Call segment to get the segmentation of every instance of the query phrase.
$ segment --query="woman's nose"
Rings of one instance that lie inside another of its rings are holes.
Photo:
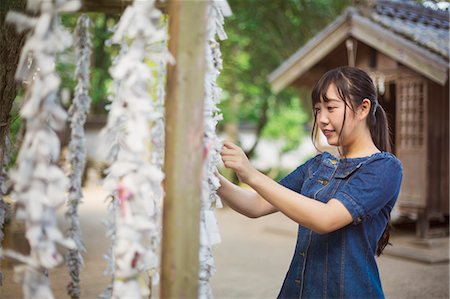
[[[317,118],[319,122],[320,123],[324,124],[328,124],[329,120],[326,112],[321,111],[317,113]]]

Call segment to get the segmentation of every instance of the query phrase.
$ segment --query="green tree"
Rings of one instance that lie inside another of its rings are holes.
[[[92,21],[91,33],[92,45],[91,70],[90,69],[91,79],[91,83],[90,94],[92,102],[91,107],[91,114],[106,114],[105,106],[108,104],[109,87],[112,81],[109,71],[112,61],[112,57],[116,56],[119,50],[118,45],[106,45],[107,41],[112,37],[111,29],[116,25],[120,17],[119,14],[91,13],[88,14]],[[57,69],[62,79],[61,88],[65,88],[73,93],[76,83],[74,80],[75,67],[76,61],[74,61],[74,47],[70,47],[58,60]],[[65,27],[73,31],[80,13],[62,15],[62,22]]]
[[[13,103],[17,93],[18,84],[15,80],[14,76],[20,56],[20,50],[24,42],[25,33],[18,34],[14,26],[6,22],[6,15],[10,10],[23,12],[26,4],[26,0],[2,0],[0,3],[0,177],[4,169],[5,157],[7,154],[7,140],[11,127],[14,131],[17,127],[16,122],[11,126],[11,122],[17,119],[11,112],[13,108]]]
[[[343,0],[228,0],[233,13],[231,17],[226,19],[225,28],[229,38],[221,44],[224,64],[224,68],[219,80],[221,87],[226,91],[221,106],[224,113],[224,122],[249,122],[255,126],[257,138],[247,155],[252,156],[261,136],[266,136],[275,138],[282,137],[287,141],[284,150],[288,150],[297,146],[301,135],[303,124],[308,118],[309,110],[304,115],[300,113],[301,105],[298,91],[287,89],[277,95],[273,95],[266,77],[285,60],[328,24],[335,19],[351,1]],[[298,109],[298,114],[292,110]]]

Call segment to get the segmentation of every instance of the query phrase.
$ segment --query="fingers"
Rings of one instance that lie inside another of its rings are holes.
[[[226,168],[230,168],[234,170],[236,167],[239,160],[239,157],[235,150],[225,149],[224,148],[221,152],[221,158],[223,163]]]
[[[236,156],[240,154],[239,152],[240,148],[236,145],[233,143],[229,141],[225,141],[223,144],[223,145],[222,149],[220,153],[222,157],[227,156]]]
[[[222,155],[222,157],[221,157],[223,162],[225,163],[226,162],[239,162],[240,159],[237,157],[233,155]]]
[[[223,144],[224,148],[232,149],[236,149],[239,148],[237,145],[229,141],[225,141]]]
[[[225,167],[228,168],[235,170],[235,171],[241,168],[245,155],[241,149],[240,147],[229,141],[225,141],[223,144],[222,150],[221,150],[220,154]]]
[[[233,160],[223,160],[224,166],[229,169],[236,170],[238,169],[240,164],[237,161]]]
[[[227,155],[231,154],[235,154],[239,155],[244,153],[240,147],[233,143],[229,141],[225,141],[222,148],[221,152],[222,156],[223,154]]]
[[[234,150],[232,150],[224,148],[223,150],[222,148],[221,155],[224,156],[236,154],[236,151]]]
[[[225,167],[234,171],[241,182],[245,183],[253,169],[247,157],[244,152],[240,147],[229,141],[224,141],[222,149],[220,153]]]

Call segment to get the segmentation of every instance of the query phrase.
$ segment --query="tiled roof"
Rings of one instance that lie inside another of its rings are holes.
[[[446,58],[449,58],[449,11],[438,11],[407,1],[396,1],[378,0],[375,7],[370,14],[370,18],[381,25],[397,34],[401,35],[423,47]]]
[[[370,0],[360,2],[359,5],[348,7],[346,11],[294,53],[269,75],[268,79],[274,92],[278,92],[295,81],[331,53],[331,51],[350,37],[354,38],[362,42],[433,81],[443,86],[448,80],[449,56],[449,12],[434,10],[407,0]]]

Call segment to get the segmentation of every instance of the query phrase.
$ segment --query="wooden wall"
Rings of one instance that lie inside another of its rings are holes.
[[[429,122],[428,131],[429,136],[428,143],[428,162],[429,160],[428,173],[429,195],[427,208],[430,217],[439,216],[449,213],[449,122],[449,89],[448,80],[446,86],[442,86],[430,81],[428,81],[428,95],[429,101],[428,118]]]
[[[422,76],[388,56],[381,53],[361,42],[357,42],[356,66],[367,71],[372,77],[384,76],[386,93],[380,99],[390,119],[390,125],[393,132],[393,147],[398,158],[402,161],[404,169],[404,179],[401,193],[398,203],[403,211],[418,213],[432,217],[445,215],[449,213],[449,90],[448,80],[446,86],[442,86]],[[295,85],[300,88],[311,89],[316,82],[326,71],[339,66],[348,65],[345,43],[342,43],[307,72],[296,80]],[[323,149],[330,150],[322,140],[318,139],[317,143]]]
[[[414,212],[422,211],[427,208],[429,186],[428,185],[428,136],[428,101],[427,92],[428,88],[427,81],[419,76],[411,76],[410,74],[401,72],[396,82],[396,136],[395,144],[397,157],[401,160],[403,167],[403,179],[398,204],[402,210],[410,210]]]

